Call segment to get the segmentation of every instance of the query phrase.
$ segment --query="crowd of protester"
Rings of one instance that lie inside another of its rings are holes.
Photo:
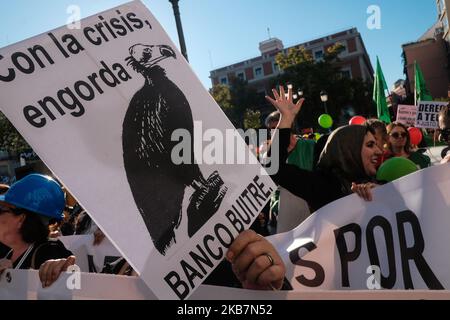
[[[273,97],[266,97],[278,111],[269,115],[265,123],[272,136],[258,148],[260,155],[270,154],[272,150],[279,150],[280,168],[272,177],[276,183],[304,201],[309,214],[331,202],[353,193],[368,201],[372,200],[372,189],[385,182],[376,180],[377,169],[386,161],[394,157],[407,158],[416,164],[418,169],[423,169],[431,165],[429,157],[417,146],[411,144],[406,125],[396,122],[387,125],[376,119],[368,119],[365,124],[342,126],[315,142],[315,135],[300,136],[292,128],[305,99],[293,101],[291,88],[286,94],[282,86],[278,91],[273,89]],[[60,273],[76,262],[76,257],[64,247],[58,237],[70,235],[94,234],[94,245],[101,243],[105,236],[88,214],[59,183],[47,176],[31,174],[9,186],[0,184],[0,275],[7,269],[38,269],[43,286],[49,286],[55,281]],[[277,209],[283,200],[283,192],[275,191],[269,203],[249,230],[242,232],[233,242],[227,252],[225,261],[209,276],[205,283],[267,290],[291,288],[285,277],[286,268],[276,249],[263,236],[275,233],[277,220],[284,213]],[[448,164],[450,159],[450,113],[448,105],[439,113],[439,128],[436,135],[447,145],[442,154],[442,164]],[[137,275],[123,257],[105,267],[104,272],[118,274]],[[40,193],[44,192],[51,196],[41,197]],[[272,147],[279,143],[278,149]]]

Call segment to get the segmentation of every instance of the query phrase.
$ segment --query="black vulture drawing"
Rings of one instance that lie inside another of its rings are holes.
[[[156,248],[163,256],[176,241],[174,231],[179,227],[182,217],[182,204],[186,188],[194,188],[186,210],[187,218],[188,236],[192,237],[217,211],[228,189],[217,171],[214,171],[206,180],[195,161],[193,150],[190,154],[190,163],[174,164],[171,158],[172,148],[180,142],[171,140],[172,132],[177,129],[185,129],[190,132],[191,149],[194,150],[193,116],[190,106],[183,92],[166,76],[166,72],[158,63],[168,58],[177,58],[171,46],[164,45],[150,45],[136,44],[129,48],[130,56],[126,59],[133,69],[145,78],[144,86],[135,93],[131,100],[123,122],[122,137],[124,166],[132,194]]]

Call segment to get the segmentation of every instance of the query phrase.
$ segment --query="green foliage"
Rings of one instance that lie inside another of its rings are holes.
[[[256,129],[260,128],[261,124],[261,115],[260,111],[255,111],[248,109],[247,109],[244,115],[244,128],[247,129]]]
[[[12,154],[17,154],[26,150],[32,149],[25,140],[18,132],[8,119],[4,115],[4,114],[0,112],[0,149],[4,150]]]
[[[233,107],[231,101],[231,94],[230,89],[227,85],[220,84],[213,86],[213,87],[210,91],[210,93],[215,100],[226,114],[228,110],[229,111],[233,109]]]
[[[256,90],[247,84],[247,82],[237,78],[232,78],[230,86],[220,84],[213,87],[210,92],[213,97],[230,120],[236,128],[243,128],[245,125],[244,121],[246,112],[248,110],[257,110],[257,107],[263,103],[262,98],[257,94]]]
[[[340,60],[339,55],[345,48],[342,44],[338,43],[326,49],[322,60],[314,61],[310,52],[303,47],[292,48],[288,50],[287,54],[279,53],[276,57],[276,61],[280,67],[284,72],[273,82],[273,86],[290,83],[293,85],[294,90],[302,90],[306,100],[299,115],[297,124],[301,128],[318,127],[317,120],[320,115],[324,113],[324,105],[320,99],[320,92],[323,90],[327,91],[329,98],[327,105],[328,112],[332,117],[337,126],[348,121],[343,114],[343,109],[351,106],[357,115],[371,116],[374,111],[371,98],[372,84],[363,82],[361,79],[351,79],[346,77],[341,73],[339,65]]]

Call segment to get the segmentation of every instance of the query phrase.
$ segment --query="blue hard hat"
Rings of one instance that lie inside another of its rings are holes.
[[[22,208],[47,217],[59,220],[63,220],[63,211],[65,207],[65,200],[64,193],[60,185],[54,180],[51,177],[39,174],[30,174],[13,184],[10,188],[4,195],[0,195],[0,201],[17,207]]]

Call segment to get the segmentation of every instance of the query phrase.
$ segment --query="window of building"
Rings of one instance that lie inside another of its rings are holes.
[[[346,78],[350,79],[352,78],[351,75],[351,71],[349,70],[343,70],[339,73],[341,73],[342,78]]]
[[[440,16],[444,13],[445,9],[445,2],[444,0],[440,0],[439,2],[438,0],[438,6],[439,16]]]
[[[323,50],[318,50],[314,52],[314,56],[315,60],[323,60],[324,53]]]
[[[449,29],[448,22],[448,21],[445,17],[442,22],[442,25],[444,33],[448,31],[447,30]]]
[[[275,61],[273,64],[273,68],[274,72],[279,72],[280,70],[279,66]]]
[[[244,72],[239,72],[236,74],[237,78],[238,78],[243,81],[245,80],[245,77]]]
[[[228,83],[227,78],[227,77],[223,77],[220,79],[220,83],[223,84],[227,85],[226,84]]]
[[[261,77],[263,76],[263,72],[262,67],[255,67],[254,71],[256,79],[257,78]]]

